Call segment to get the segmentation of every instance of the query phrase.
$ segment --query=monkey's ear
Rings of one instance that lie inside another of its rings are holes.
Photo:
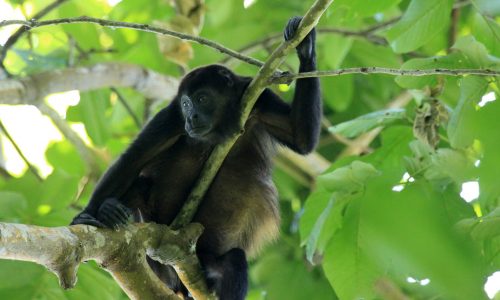
[[[222,75],[226,80],[228,86],[231,87],[234,85],[234,81],[231,75],[227,70],[222,69],[218,71],[220,75]]]

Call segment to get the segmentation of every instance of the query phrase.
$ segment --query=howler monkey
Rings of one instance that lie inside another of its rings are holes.
[[[127,223],[132,214],[136,220],[166,224],[171,223],[184,203],[213,147],[233,134],[238,130],[239,110],[242,94],[252,78],[238,76],[221,65],[208,65],[194,70],[185,76],[172,103],[162,110],[149,122],[136,139],[107,171],[98,183],[87,207],[73,219],[72,224],[86,224],[102,227],[117,228]],[[319,80],[315,78],[297,79],[293,101],[290,106],[269,89],[263,90],[245,126],[245,132],[239,138],[223,163],[192,221],[202,223],[205,229],[197,244],[197,253],[207,278],[207,282],[221,299],[244,299],[247,289],[247,266],[246,257],[253,257],[268,242],[276,238],[279,232],[279,215],[277,193],[272,180],[272,159],[277,145],[284,145],[301,154],[305,154],[313,150],[318,140],[322,112],[321,105]],[[314,29],[296,48],[302,72],[316,70],[315,35]],[[149,260],[151,266],[158,276],[175,291],[186,292],[172,268]],[[290,19],[284,31],[285,40],[290,39],[295,33],[301,18],[295,17]]]

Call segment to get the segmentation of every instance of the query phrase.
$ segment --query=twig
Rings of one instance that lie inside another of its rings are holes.
[[[283,42],[270,56],[264,65],[259,71],[247,88],[241,100],[241,114],[240,125],[241,131],[227,141],[216,146],[212,152],[209,158],[205,163],[204,167],[196,183],[184,205],[171,225],[174,229],[190,223],[200,204],[208,188],[212,182],[222,163],[236,141],[243,131],[244,126],[258,97],[268,84],[269,80],[284,59],[287,53],[296,47],[304,38],[317,24],[321,16],[334,0],[316,0],[302,20],[292,40]]]
[[[9,133],[4,125],[0,119],[0,129],[14,147],[16,151],[28,167],[28,168],[35,176],[40,182],[43,182],[43,179],[35,166],[31,164],[15,141]]]
[[[453,8],[451,14],[451,22],[448,34],[448,51],[450,51],[451,47],[455,44],[459,19],[460,15],[460,8]]]
[[[349,74],[383,74],[401,76],[416,76],[439,75],[458,76],[467,75],[490,76],[500,76],[500,71],[489,69],[448,69],[440,68],[432,69],[412,70],[378,67],[358,67],[356,68],[349,68],[325,71],[321,71],[307,72],[295,74],[284,73],[272,76],[269,81],[269,83],[276,84],[285,84],[297,79],[315,77],[327,77],[344,75]]]
[[[114,87],[110,87],[111,91],[115,93],[117,96],[119,101],[125,108],[134,121],[134,122],[139,130],[142,126],[142,125],[139,119],[127,102],[123,95]]]
[[[4,168],[5,167],[0,166],[0,176],[1,176],[6,179],[10,179],[14,177]]]
[[[145,24],[133,23],[108,20],[84,16],[79,17],[65,18],[42,21],[30,20],[31,21],[19,20],[8,20],[0,21],[0,27],[11,25],[23,25],[30,30],[34,28],[52,25],[63,24],[86,23],[91,23],[105,27],[109,27],[113,29],[118,28],[128,28],[135,29],[139,31],[149,32],[176,37],[183,40],[192,41],[215,49],[222,53],[232,56],[249,64],[261,67],[264,63],[259,60],[244,55],[225,47],[219,43],[203,38],[181,33],[166,29]]]
[[[40,111],[51,119],[54,124],[63,135],[76,149],[86,164],[88,168],[92,178],[97,178],[100,174],[100,170],[98,162],[94,154],[91,149],[86,146],[85,143],[78,135],[59,114],[59,113],[49,106],[42,102],[37,106]]]
[[[0,68],[2,68],[6,74],[10,76],[10,73],[6,69],[3,63],[5,59],[7,52],[19,39],[25,32],[29,30],[29,27],[23,26],[16,31],[13,35],[11,35],[4,45],[0,53]],[[41,18],[57,7],[68,0],[57,0],[52,3],[40,11],[31,18],[36,19]]]

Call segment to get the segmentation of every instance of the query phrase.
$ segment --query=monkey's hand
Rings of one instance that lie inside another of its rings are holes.
[[[132,213],[131,210],[124,205],[115,198],[107,198],[102,204],[98,210],[97,215],[97,220],[106,226],[103,227],[118,229],[122,227],[131,222]]]
[[[132,214],[130,210],[116,199],[114,198],[107,198],[102,204],[98,210],[96,217],[89,213],[85,211],[76,216],[73,220],[70,225],[84,224],[93,226],[101,228],[110,228],[117,229],[124,226],[130,222]]]
[[[70,224],[71,225],[75,225],[82,224],[89,225],[101,228],[105,228],[106,226],[89,213],[82,212],[75,217]]]
[[[307,60],[313,59],[315,56],[315,45],[316,33],[314,28],[309,33],[296,48],[298,56],[300,60],[306,59]],[[288,41],[293,38],[300,23],[302,19],[302,17],[295,16],[290,19],[287,24],[284,31],[284,37],[286,41]]]

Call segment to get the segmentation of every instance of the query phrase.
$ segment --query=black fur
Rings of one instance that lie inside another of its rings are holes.
[[[214,145],[238,131],[239,109],[241,97],[251,78],[238,76],[223,66],[211,65],[191,71],[181,82],[178,93],[172,103],[161,111],[149,122],[136,139],[101,178],[87,207],[73,219],[72,224],[88,224],[96,226],[116,228],[128,223],[132,214],[136,221],[170,224],[185,201]],[[297,80],[293,102],[290,106],[267,88],[259,98],[245,127],[245,132],[238,140],[221,167],[193,220],[204,225],[205,229],[197,244],[197,253],[206,274],[207,282],[222,300],[244,299],[247,289],[247,256],[255,256],[263,245],[277,237],[279,230],[279,215],[277,194],[271,178],[272,162],[276,143],[284,145],[301,154],[311,152],[317,143],[320,129],[321,107],[319,79],[315,78]],[[312,71],[316,69],[315,34],[313,30],[297,48],[301,71]],[[187,293],[172,267],[162,265],[149,259],[152,268],[173,290]],[[285,30],[285,39],[292,38],[301,19],[296,17],[290,20]]]

